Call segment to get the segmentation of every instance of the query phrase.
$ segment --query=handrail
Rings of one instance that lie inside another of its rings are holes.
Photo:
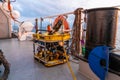
[[[70,14],[74,14],[74,12],[67,12],[69,13],[65,13],[56,15],[43,17],[42,19],[51,18],[56,17],[60,15],[64,15],[65,16]]]

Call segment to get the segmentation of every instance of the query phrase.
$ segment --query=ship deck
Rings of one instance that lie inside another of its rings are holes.
[[[66,63],[64,64],[51,67],[46,67],[42,64],[35,60],[34,59],[33,54],[34,56],[33,51],[33,42],[31,41],[21,41],[23,42],[18,41],[15,37],[14,39],[6,39],[0,40],[0,49],[2,49],[2,51],[3,51],[6,58],[10,64],[10,73],[8,79],[9,80],[73,80],[72,76]],[[79,64],[75,63],[71,61],[70,60],[71,66],[77,79],[78,80],[89,80],[84,77],[85,76],[80,75],[79,70],[78,72],[79,66]]]

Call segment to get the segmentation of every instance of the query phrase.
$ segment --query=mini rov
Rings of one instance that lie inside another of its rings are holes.
[[[68,49],[70,36],[68,23],[65,18],[64,16],[58,16],[55,20],[53,27],[53,28],[54,29],[50,30],[50,26],[47,27],[48,30],[44,33],[40,33],[38,29],[37,33],[33,34],[33,46],[34,58],[41,62],[46,66],[52,66],[60,64],[65,63],[67,62],[69,57],[68,53]],[[59,31],[60,27],[61,28],[63,29],[64,27],[64,31],[60,32]]]

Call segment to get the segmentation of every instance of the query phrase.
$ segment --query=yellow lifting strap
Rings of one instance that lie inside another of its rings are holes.
[[[66,51],[65,48],[63,46],[64,54],[66,58],[67,64],[71,74],[71,73],[73,80],[77,80],[75,75],[73,71],[69,61],[68,61],[68,57],[66,53]],[[62,34],[63,37],[62,38],[62,42],[65,42],[63,40],[64,35]],[[63,27],[62,27],[63,28]],[[63,29],[62,30],[63,30]]]
[[[68,57],[66,53],[65,48],[64,49],[65,54],[68,67],[72,76],[73,80],[77,80],[75,75],[73,71],[69,61],[68,62]]]

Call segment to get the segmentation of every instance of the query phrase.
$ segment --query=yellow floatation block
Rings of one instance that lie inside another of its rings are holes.
[[[33,34],[33,40],[37,40],[41,41],[50,42],[63,41],[61,40],[65,41],[70,39],[70,33],[57,33],[50,35],[49,36],[47,32],[43,34],[38,34],[40,33]]]

